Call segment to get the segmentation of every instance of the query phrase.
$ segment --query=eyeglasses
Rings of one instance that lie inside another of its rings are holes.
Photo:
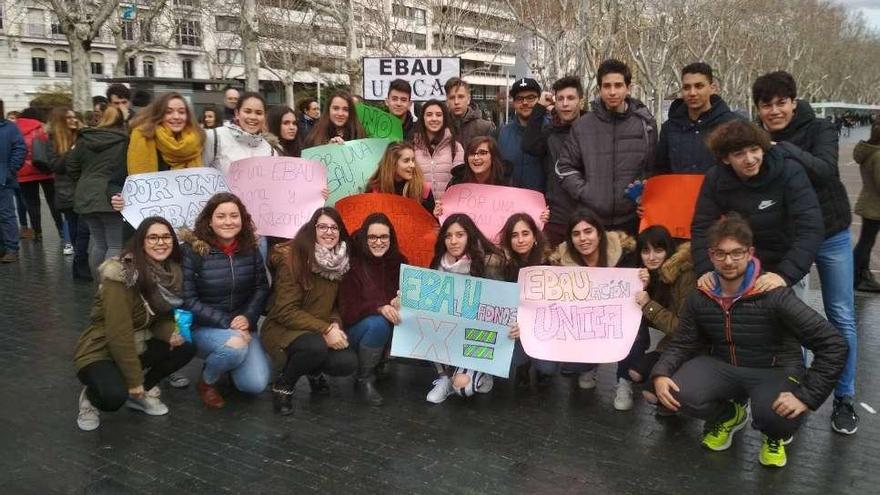
[[[368,243],[384,243],[389,242],[390,238],[390,234],[385,234],[381,235],[367,235],[367,239]]]
[[[525,102],[530,103],[534,102],[539,98],[538,95],[528,95],[526,96],[518,96],[514,97],[514,101],[518,103],[520,103]]]
[[[715,261],[723,262],[729,255],[732,261],[741,261],[745,258],[748,253],[748,249],[738,249],[730,251],[726,251],[714,249],[710,249],[710,254]]]
[[[336,225],[331,225],[325,224],[321,223],[323,224],[317,224],[316,227],[317,231],[321,233],[332,232],[338,232],[340,228]]]
[[[154,246],[160,244],[171,244],[173,240],[173,236],[169,234],[163,235],[149,235],[145,238],[148,245]]]
[[[476,151],[471,153],[470,152],[468,156],[477,156],[484,157],[489,155],[491,153],[487,150],[478,150]]]

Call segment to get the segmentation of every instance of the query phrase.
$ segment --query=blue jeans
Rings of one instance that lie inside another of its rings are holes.
[[[234,347],[226,344],[230,338],[239,336],[238,332],[231,329],[200,327],[192,329],[193,341],[196,346],[197,355],[205,361],[205,366],[202,372],[202,379],[209,384],[215,384],[224,373],[231,372],[232,378],[237,389],[246,393],[257,394],[262,392],[266,387],[270,378],[270,367],[268,358],[260,343],[260,339],[256,334],[252,334],[252,338],[246,346]]]
[[[98,268],[104,260],[119,255],[123,247],[123,229],[124,221],[121,214],[114,212],[80,214],[79,221],[86,223],[90,234],[89,257],[89,264],[93,277],[97,280],[99,279]]]
[[[379,348],[384,348],[389,340],[392,330],[392,324],[381,315],[371,315],[362,319],[345,330],[348,336],[349,344],[352,349],[356,350],[361,346],[374,349]]]
[[[511,363],[513,367],[518,367],[526,364],[530,362],[537,372],[542,375],[554,375],[558,373],[560,368],[561,363],[552,361],[548,361],[532,358],[526,354],[520,340],[516,339]]]
[[[834,392],[836,397],[851,397],[855,395],[855,386],[857,351],[857,338],[855,320],[853,279],[854,281],[854,266],[850,230],[846,229],[824,240],[819,250],[815,261],[819,275],[824,306],[826,315],[831,324],[840,332],[847,342],[849,349],[847,360]]]
[[[19,249],[19,227],[16,221],[16,216],[14,200],[16,190],[6,185],[0,187],[0,246],[4,251],[17,253]]]

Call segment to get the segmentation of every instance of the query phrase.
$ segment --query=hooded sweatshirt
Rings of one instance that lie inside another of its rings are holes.
[[[74,211],[79,214],[110,212],[114,211],[109,200],[111,196],[121,192],[127,175],[127,164],[126,164],[128,137],[124,130],[108,128],[87,128],[82,130],[72,150],[68,153],[66,161],[66,172],[75,183],[74,202]]]
[[[19,117],[15,123],[18,127],[24,139],[27,151],[24,163],[18,173],[18,182],[21,183],[48,180],[53,179],[53,174],[44,172],[37,168],[33,163],[33,147],[36,140],[48,141],[48,136],[39,120],[22,117]]]

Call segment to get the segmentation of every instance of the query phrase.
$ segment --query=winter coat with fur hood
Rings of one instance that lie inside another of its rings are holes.
[[[691,246],[688,241],[679,245],[674,254],[664,261],[659,270],[660,282],[669,288],[669,301],[667,306],[662,305],[652,298],[647,304],[642,307],[643,315],[650,325],[658,330],[662,331],[665,335],[657,347],[659,351],[663,350],[678,327],[679,321],[678,315],[687,297],[696,287],[696,279],[693,269],[693,262],[691,256]]]

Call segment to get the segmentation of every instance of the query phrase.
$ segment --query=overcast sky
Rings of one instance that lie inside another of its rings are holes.
[[[869,25],[880,32],[880,0],[836,0],[841,4],[853,9],[859,10],[864,14]]]

